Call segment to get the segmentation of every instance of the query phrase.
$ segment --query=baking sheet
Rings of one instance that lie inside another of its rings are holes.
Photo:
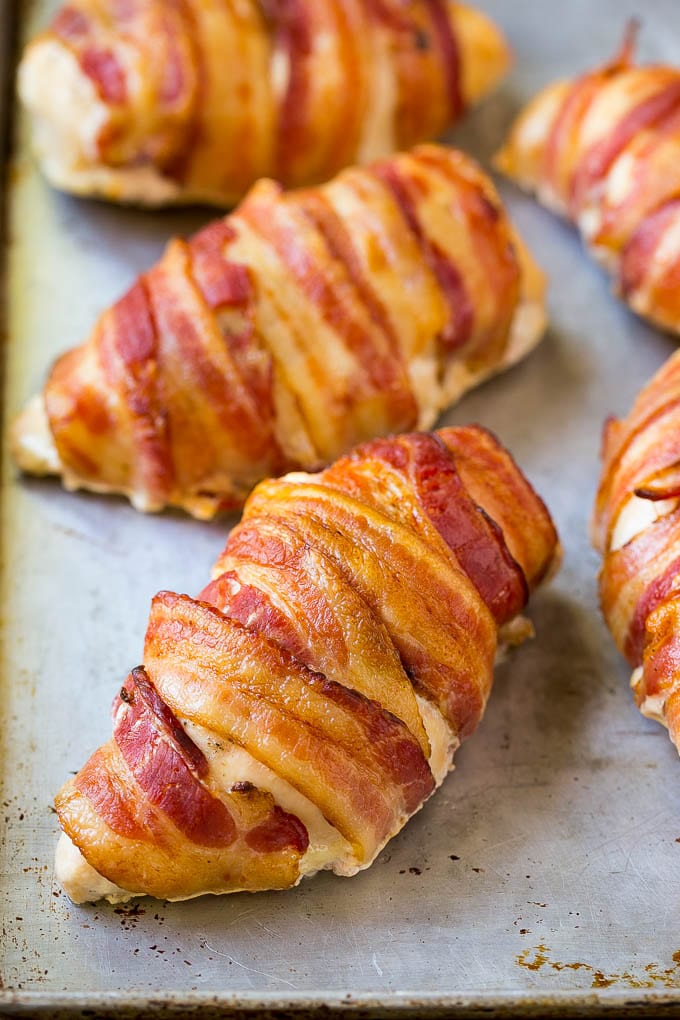
[[[192,1012],[342,1008],[360,1011],[490,1015],[680,1010],[680,763],[663,730],[638,715],[628,688],[628,675],[597,613],[595,583],[598,562],[587,541],[587,520],[595,484],[600,427],[605,413],[625,413],[640,385],[676,347],[672,340],[643,325],[611,297],[603,274],[584,254],[575,233],[511,187],[500,185],[515,220],[551,278],[549,334],[526,363],[468,397],[443,419],[447,424],[479,421],[498,432],[553,509],[566,549],[564,569],[530,609],[538,636],[501,666],[485,721],[457,758],[457,769],[440,792],[388,847],[370,870],[349,881],[323,874],[290,892],[202,899],[177,905],[142,900],[137,907],[72,906],[54,882],[52,856],[58,828],[50,804],[57,787],[110,732],[109,703],[123,676],[139,659],[150,597],[160,588],[197,592],[223,543],[230,520],[204,525],[174,513],[143,518],[121,500],[65,494],[55,483],[21,480],[4,457],[2,520],[2,629],[0,909],[2,913],[0,1013],[67,1010]],[[10,306],[4,409],[9,419],[37,388],[54,356],[86,335],[96,314],[159,254],[166,238],[206,222],[207,211],[153,214],[79,201],[51,192],[27,158],[23,125],[12,171],[8,254]],[[516,54],[516,67],[499,92],[450,137],[484,160],[501,140],[509,117],[542,83],[603,59],[615,48],[628,15],[642,14],[640,49],[645,58],[680,61],[680,4],[671,0],[573,0],[558,7],[537,0],[479,0],[507,31]],[[25,34],[42,24],[53,3],[37,2],[25,13]]]

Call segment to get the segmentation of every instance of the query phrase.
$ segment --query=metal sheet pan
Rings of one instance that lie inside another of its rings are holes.
[[[524,365],[477,391],[446,416],[446,423],[480,421],[500,433],[552,507],[566,546],[564,570],[532,607],[538,637],[501,667],[486,718],[442,790],[387,848],[371,870],[349,881],[324,874],[287,893],[208,898],[176,905],[143,901],[135,909],[71,905],[53,881],[52,858],[57,828],[49,803],[61,781],[109,732],[108,704],[126,669],[139,658],[149,599],[162,586],[195,593],[201,586],[231,522],[202,525],[174,514],[144,518],[121,501],[63,493],[56,484],[21,480],[4,457],[2,523],[3,613],[0,895],[1,1012],[192,1013],[345,1009],[368,1014],[437,1012],[447,1016],[680,1012],[680,763],[663,730],[639,717],[628,689],[627,674],[597,613],[595,583],[598,562],[587,541],[587,520],[596,478],[600,426],[606,412],[625,412],[640,385],[676,347],[672,340],[645,326],[610,296],[604,275],[584,254],[575,233],[507,185],[500,185],[515,218],[551,278],[551,327],[543,345]],[[52,357],[85,335],[95,315],[156,257],[167,237],[205,222],[206,212],[149,214],[60,197],[44,184],[26,154],[23,123],[11,175],[8,251],[10,309],[4,408],[9,418],[39,386]],[[643,14],[643,57],[680,61],[680,5],[674,0],[572,0],[558,6],[535,0],[479,0],[505,26],[517,55],[515,69],[502,88],[450,138],[485,160],[501,139],[509,116],[541,83],[607,57],[631,12]],[[42,22],[51,3],[39,1],[23,12],[25,35]]]

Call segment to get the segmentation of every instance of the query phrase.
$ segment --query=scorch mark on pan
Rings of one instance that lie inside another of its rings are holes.
[[[615,972],[608,973],[585,962],[562,962],[549,959],[551,950],[542,943],[532,948],[527,948],[515,956],[517,965],[536,972],[546,965],[556,971],[571,970],[584,970],[592,974],[591,988],[606,988],[616,983],[622,983],[631,988],[650,988],[660,985],[669,988],[680,987],[680,949],[672,954],[673,966],[662,970],[657,963],[646,964],[642,969],[644,974],[636,975],[629,971]]]

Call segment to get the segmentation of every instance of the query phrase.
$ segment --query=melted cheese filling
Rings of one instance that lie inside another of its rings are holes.
[[[610,544],[610,551],[615,551],[621,548],[658,519],[674,511],[680,502],[677,498],[655,501],[642,498],[632,495],[620,512],[612,533]]]

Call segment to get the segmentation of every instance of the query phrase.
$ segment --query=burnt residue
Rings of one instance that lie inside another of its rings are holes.
[[[240,781],[233,784],[230,788],[230,792],[234,793],[238,793],[249,794],[255,790],[255,786],[251,782],[247,781]]]
[[[123,916],[127,918],[138,918],[145,915],[146,911],[137,903],[132,904],[122,904],[114,907],[114,913],[120,916]]]
[[[538,971],[546,967],[558,972],[566,970],[582,970],[592,975],[591,985],[592,989],[605,989],[617,984],[634,989],[645,989],[661,987],[668,988],[680,988],[680,949],[672,954],[673,965],[665,969],[656,963],[649,963],[643,966],[642,972],[636,974],[628,970],[617,972],[607,972],[589,963],[581,961],[564,962],[550,959],[551,951],[543,942],[536,946],[524,950],[515,957],[517,965],[531,971]]]
[[[113,913],[119,917],[121,926],[124,931],[133,931],[146,912],[137,901],[132,903],[119,904],[113,907]]]

